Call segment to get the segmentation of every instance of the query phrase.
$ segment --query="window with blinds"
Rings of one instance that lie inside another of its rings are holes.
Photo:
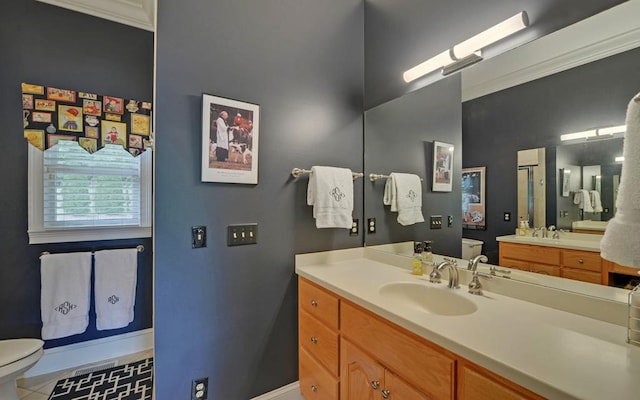
[[[29,240],[30,244],[151,237],[152,215],[152,150],[148,149],[135,158],[120,145],[107,144],[97,152],[90,154],[75,141],[59,141],[56,145],[42,152],[29,144]]]
[[[74,141],[62,141],[44,152],[43,177],[43,223],[45,228],[128,225],[140,225],[140,163],[139,158],[134,157],[120,145],[108,144],[94,154],[90,154]]]

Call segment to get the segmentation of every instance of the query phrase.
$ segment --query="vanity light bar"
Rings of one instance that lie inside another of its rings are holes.
[[[449,74],[481,60],[477,58],[481,50],[485,47],[509,36],[523,29],[529,25],[528,15],[524,10],[510,18],[470,38],[448,50],[445,51],[427,60],[404,72],[403,77],[404,81],[408,83],[422,76],[439,69],[445,69]],[[466,62],[456,64],[462,60],[473,60],[473,63]],[[452,67],[451,63],[456,65]]]
[[[525,28],[529,25],[528,14],[523,11],[507,19],[453,47],[452,52],[453,56],[457,59],[463,58],[483,48],[509,36]]]
[[[624,160],[624,156],[619,156],[615,157],[615,162],[623,162]]]
[[[626,125],[620,125],[611,127],[599,128],[578,132],[566,134],[561,135],[561,141],[585,139],[587,140],[599,138],[606,136],[613,136],[617,134],[626,132]]]

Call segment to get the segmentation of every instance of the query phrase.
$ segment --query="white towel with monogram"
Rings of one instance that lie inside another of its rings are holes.
[[[104,250],[95,252],[95,294],[96,326],[98,330],[105,330],[126,327],[134,318],[134,309],[136,293],[137,275],[137,257],[138,253],[136,248],[128,249]]]
[[[307,204],[313,207],[313,215],[316,221],[316,228],[342,228],[351,229],[353,221],[352,217],[353,207],[353,177],[351,169],[321,166],[313,166],[310,174],[307,192]]]
[[[89,319],[91,264],[91,252],[79,252],[77,253],[45,254],[40,257],[41,263],[41,298],[42,340],[56,339],[82,333],[87,329]]]
[[[398,173],[391,173],[385,184],[383,199],[383,204],[390,205],[391,212],[398,212],[397,220],[400,224],[405,226],[425,221],[422,212],[422,191],[420,177],[414,174]]]

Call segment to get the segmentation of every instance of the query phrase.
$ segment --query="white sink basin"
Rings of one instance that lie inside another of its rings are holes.
[[[438,287],[427,286],[426,284],[411,282],[394,282],[383,285],[379,288],[379,294],[386,300],[393,302],[395,306],[404,307],[411,307],[427,313],[446,316],[458,316],[471,314],[477,310],[476,304],[470,300],[456,293],[454,289],[449,289],[443,284]]]

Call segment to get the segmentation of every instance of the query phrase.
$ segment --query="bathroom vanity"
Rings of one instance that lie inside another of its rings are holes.
[[[637,269],[625,267],[600,258],[600,245],[601,235],[582,233],[561,233],[559,239],[527,236],[509,235],[496,238],[499,243],[499,265],[505,267],[559,277],[598,284],[624,286],[620,282],[629,281],[632,277],[640,278]]]
[[[411,275],[407,258],[366,248],[296,255],[296,272],[299,277],[299,388],[306,399],[476,399],[480,398],[509,399],[578,399],[633,398],[635,378],[640,371],[640,348],[626,343],[626,327],[497,293],[538,291],[541,298],[557,297],[558,306],[576,301],[573,296],[564,297],[555,290],[506,279],[493,278],[482,296],[469,295],[466,286],[470,279],[468,271],[460,269],[461,289],[448,289],[446,284],[429,284],[428,277]],[[620,311],[623,315],[627,306],[619,302]],[[599,305],[590,304],[589,310],[600,310]]]

